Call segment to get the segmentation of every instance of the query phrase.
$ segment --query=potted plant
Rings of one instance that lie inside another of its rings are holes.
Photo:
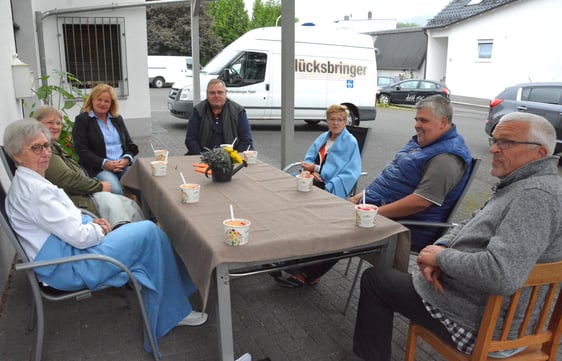
[[[231,147],[219,147],[212,149],[204,148],[207,150],[201,153],[201,161],[209,165],[205,173],[208,178],[210,173],[211,173],[213,181],[220,182],[226,182],[230,181],[232,176],[243,167],[247,166],[247,164],[238,153],[238,152]]]
[[[84,91],[71,84],[83,84],[73,75],[67,72],[57,70],[53,70],[53,74],[44,76],[38,79],[43,83],[47,83],[50,78],[56,78],[58,85],[42,85],[37,88],[32,90],[40,101],[39,105],[45,104],[53,106],[60,110],[63,115],[61,135],[57,141],[60,145],[64,152],[70,155],[74,160],[78,161],[78,158],[74,150],[72,138],[72,128],[74,124],[66,111],[76,106],[80,107],[79,103],[84,101],[86,95]],[[37,105],[36,103],[32,103],[29,107],[30,109],[29,116],[33,118]],[[64,84],[69,83],[69,89],[65,89]]]

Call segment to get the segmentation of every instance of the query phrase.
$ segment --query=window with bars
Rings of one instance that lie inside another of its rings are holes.
[[[128,83],[125,48],[125,19],[121,17],[58,17],[59,36],[61,49],[61,61],[67,72],[75,76],[82,84],[73,83],[69,80],[69,85],[87,90],[92,88],[96,85],[102,83],[108,84],[114,87],[118,96],[128,96]]]

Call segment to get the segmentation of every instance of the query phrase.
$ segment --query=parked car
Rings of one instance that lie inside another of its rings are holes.
[[[447,98],[450,96],[450,90],[445,85],[435,81],[415,79],[408,79],[380,89],[379,99],[379,103],[387,105],[390,104],[408,104],[413,105],[418,101],[428,96],[439,94]]]
[[[491,135],[500,118],[507,113],[516,112],[527,112],[543,116],[552,123],[556,131],[557,137],[557,141],[555,153],[562,153],[562,82],[544,82],[542,83],[523,83],[507,87],[503,91],[490,101],[489,108],[489,114],[485,124],[485,130],[488,135]]]
[[[400,81],[399,77],[380,75],[378,75],[377,78],[377,86],[379,90],[383,87],[385,87],[390,86]]]

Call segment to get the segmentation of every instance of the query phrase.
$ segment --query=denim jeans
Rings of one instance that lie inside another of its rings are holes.
[[[105,170],[98,173],[95,178],[101,181],[106,181],[110,183],[112,188],[111,193],[123,195],[123,191],[122,187],[120,183],[120,178],[125,174],[128,169],[128,167],[123,170],[123,171],[119,173],[115,173]]]

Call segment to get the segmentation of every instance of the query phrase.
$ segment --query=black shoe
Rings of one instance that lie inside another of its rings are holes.
[[[271,272],[272,276],[273,276],[275,281],[281,286],[287,288],[297,288],[301,287],[306,283],[298,278],[297,279],[298,276],[289,275],[284,277],[281,273],[282,272],[277,272],[280,274],[278,275],[273,275],[273,273],[278,273],[276,272]]]
[[[282,272],[280,271],[274,271],[267,273],[274,278],[278,278],[282,277]]]

